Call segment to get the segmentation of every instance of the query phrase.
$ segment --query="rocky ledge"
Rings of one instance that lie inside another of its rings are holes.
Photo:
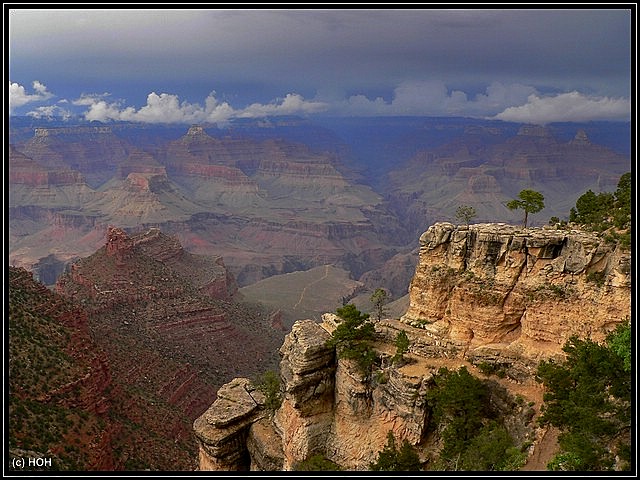
[[[431,417],[425,399],[439,369],[466,367],[480,377],[479,363],[496,365],[507,374],[501,382],[490,382],[490,403],[500,410],[513,438],[533,445],[540,432],[532,405],[541,403],[542,392],[533,377],[538,360],[563,356],[562,346],[572,334],[600,341],[630,315],[630,252],[586,232],[549,229],[528,229],[502,224],[482,224],[465,227],[441,222],[428,229],[420,238],[420,258],[410,288],[410,307],[401,319],[384,319],[375,323],[376,339],[374,347],[381,363],[371,375],[364,376],[350,360],[339,359],[326,343],[339,320],[332,314],[324,314],[322,324],[309,320],[296,321],[280,350],[281,406],[270,416],[250,393],[252,387],[247,382],[243,388],[228,386],[239,394],[232,402],[224,398],[193,424],[200,446],[200,470],[297,470],[300,463],[318,454],[348,470],[366,470],[385,445],[389,431],[399,441],[421,446],[421,455],[429,455],[431,447],[426,440]],[[398,365],[391,361],[398,332],[405,331],[410,342],[410,362]],[[515,402],[515,393],[524,395],[529,402]]]
[[[609,243],[595,234],[576,230],[559,230],[548,228],[525,228],[504,224],[481,224],[460,227],[449,223],[436,223],[420,237],[419,263],[409,289],[410,306],[401,320],[412,326],[422,328],[433,337],[433,342],[449,355],[468,356],[481,351],[498,350],[536,361],[542,358],[562,354],[561,348],[570,336],[589,337],[596,341],[602,341],[607,333],[630,316],[630,251]]]

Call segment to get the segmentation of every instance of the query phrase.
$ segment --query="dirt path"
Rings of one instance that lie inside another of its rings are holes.
[[[543,434],[536,444],[533,453],[529,458],[526,464],[520,469],[523,471],[546,471],[546,466],[556,454],[558,451],[558,431],[555,427],[550,427],[544,431]]]
[[[309,287],[322,281],[328,277],[329,269],[329,265],[325,265],[325,270],[324,275],[320,278],[310,283],[304,287],[302,291],[299,299],[298,302],[294,305],[293,310],[296,310],[298,306],[302,303],[304,296],[306,292]]]

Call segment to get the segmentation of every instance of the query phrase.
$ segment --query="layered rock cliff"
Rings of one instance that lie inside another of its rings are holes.
[[[125,467],[132,470],[191,471],[196,467],[197,444],[192,434],[192,422],[206,410],[216,398],[216,392],[234,377],[258,374],[260,368],[277,364],[277,350],[285,334],[260,307],[236,301],[237,285],[220,256],[200,256],[186,251],[176,237],[169,236],[154,228],[134,236],[117,227],[109,227],[107,232],[105,245],[92,255],[78,260],[57,281],[55,291],[84,306],[88,315],[88,326],[95,342],[108,356],[115,389],[119,390],[117,416],[124,419],[124,426],[119,438],[127,440],[116,455]]]
[[[468,227],[439,222],[430,228],[420,237],[420,260],[409,289],[411,305],[401,321],[423,329],[433,338],[433,343],[450,356],[469,357],[493,351],[503,355],[525,359],[533,363],[561,353],[561,348],[570,336],[588,337],[601,342],[609,331],[630,316],[630,252],[607,242],[595,234],[573,230],[528,229],[505,224],[477,224]]]
[[[375,323],[376,339],[373,346],[379,359],[370,375],[364,376],[352,361],[336,358],[335,350],[325,344],[340,320],[333,314],[325,314],[321,323],[303,319],[295,323],[280,350],[281,406],[272,413],[249,380],[236,379],[226,388],[224,401],[219,400],[193,423],[200,450],[199,465],[200,470],[295,470],[308,458],[318,454],[348,470],[366,470],[384,447],[388,431],[400,442],[406,440],[417,448],[422,460],[432,457],[436,448],[429,434],[430,413],[425,394],[433,387],[438,368],[456,369],[465,365],[475,376],[484,377],[476,365],[484,362],[504,370],[507,377],[492,381],[490,401],[505,419],[504,424],[516,442],[531,444],[529,454],[533,456],[544,433],[534,421],[542,403],[542,390],[532,377],[539,359],[563,356],[562,346],[572,334],[598,341],[630,315],[630,253],[587,232],[540,229],[528,229],[502,224],[482,224],[463,227],[443,222],[430,227],[420,239],[420,258],[410,288],[410,306],[401,319],[385,319]],[[403,330],[410,340],[409,362],[399,366],[389,361],[395,352],[395,338]]]
[[[240,285],[247,285],[276,274],[304,270],[329,263],[348,269],[354,278],[390,258],[404,242],[404,230],[381,196],[368,186],[356,183],[344,173],[345,169],[337,153],[313,150],[309,146],[281,139],[252,139],[248,137],[226,136],[219,138],[209,135],[203,126],[195,125],[174,141],[165,140],[142,150],[121,136],[126,127],[37,128],[32,139],[10,149],[10,263],[32,269],[39,269],[38,262],[53,253],[56,261],[64,265],[74,258],[90,254],[99,248],[107,226],[116,224],[138,232],[154,226],[178,236],[186,249],[200,254],[223,254]],[[45,274],[40,277],[48,280],[51,275]]]

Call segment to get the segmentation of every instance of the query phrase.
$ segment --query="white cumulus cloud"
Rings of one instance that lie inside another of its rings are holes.
[[[55,95],[48,91],[46,86],[37,80],[31,84],[35,93],[29,94],[23,86],[17,83],[13,83],[9,80],[9,109],[11,113],[16,108],[32,102],[45,101],[53,97]]]
[[[48,106],[44,106],[38,107],[34,110],[27,113],[26,115],[38,119],[44,119],[61,118],[65,121],[69,120],[73,114],[67,109],[65,109],[57,105],[50,105]]]
[[[252,104],[245,108],[239,111],[237,116],[247,118],[281,115],[303,114],[316,113],[326,110],[327,104],[323,102],[311,101],[306,101],[300,94],[289,94],[279,103],[262,104],[256,103]]]
[[[524,105],[508,107],[493,118],[501,120],[544,125],[553,122],[577,122],[593,120],[630,120],[631,105],[629,99],[623,98],[597,97],[590,97],[575,91],[561,94],[553,96],[540,96],[536,94],[530,95]]]
[[[87,106],[88,110],[84,114],[86,120],[103,122],[112,121],[132,121],[148,123],[191,123],[214,122],[223,124],[233,118],[253,118],[266,116],[289,115],[315,113],[325,109],[327,104],[320,102],[308,101],[298,94],[289,94],[283,99],[266,104],[254,103],[243,109],[235,109],[225,102],[220,103],[213,92],[205,99],[204,106],[198,103],[181,102],[177,95],[165,93],[158,94],[152,91],[147,97],[146,105],[138,109],[131,107],[123,108],[120,102],[108,102],[104,99],[104,95],[84,95],[73,102],[74,105]]]

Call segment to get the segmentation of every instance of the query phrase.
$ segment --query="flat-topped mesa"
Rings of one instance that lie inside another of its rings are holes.
[[[562,354],[562,346],[573,335],[601,342],[617,324],[626,321],[630,314],[630,252],[605,242],[595,234],[579,231],[523,228],[505,224],[479,224],[466,227],[442,222],[431,226],[420,238],[420,259],[410,286],[410,306],[401,321],[424,329],[433,339],[433,345],[442,354],[470,357],[491,350],[533,361]]]
[[[48,168],[58,169],[69,168],[79,171],[84,175],[89,186],[96,188],[102,185],[114,176],[119,164],[126,160],[130,152],[135,149],[128,142],[114,134],[111,127],[71,127],[67,128],[37,128],[33,137],[22,145],[21,149],[24,154]]]
[[[133,151],[125,161],[118,165],[116,177],[120,179],[125,179],[130,173],[136,173],[162,175],[166,176],[166,168],[155,160],[153,156],[146,152],[140,151]]]
[[[16,149],[13,145],[9,145],[9,185],[25,185],[33,187],[40,186],[55,186],[84,185],[85,181],[84,177],[80,172],[67,168],[51,169],[53,168],[46,168]]]
[[[525,136],[546,137],[550,137],[552,136],[548,128],[543,126],[535,125],[523,125],[518,131],[517,135]]]
[[[49,128],[43,127],[35,128],[34,135],[36,137],[46,137],[64,135],[91,134],[111,134],[112,130],[110,126],[92,127],[80,127],[76,126],[74,127],[59,127]]]

